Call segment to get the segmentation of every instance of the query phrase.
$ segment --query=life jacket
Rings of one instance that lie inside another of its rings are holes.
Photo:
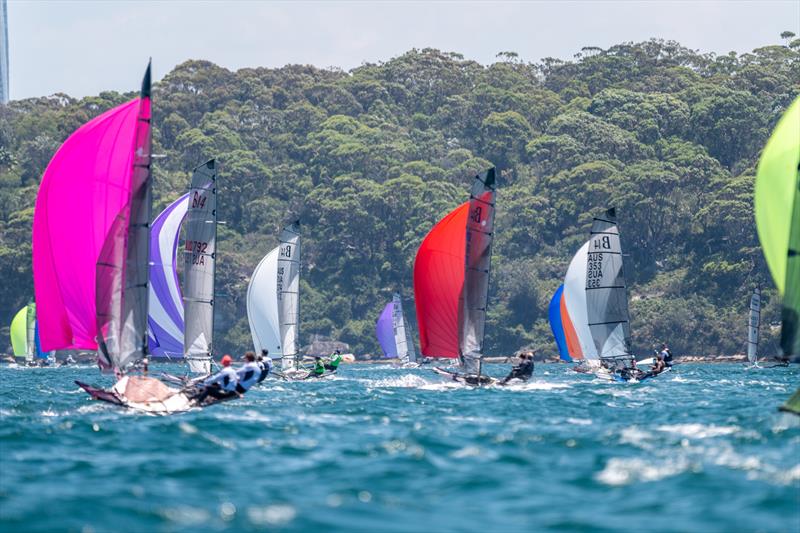
[[[320,375],[324,373],[325,371],[324,363],[320,360],[316,362],[315,361],[314,372],[314,373]]]

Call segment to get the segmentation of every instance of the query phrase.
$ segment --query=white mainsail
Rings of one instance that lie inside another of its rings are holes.
[[[392,321],[394,335],[397,354],[398,359],[404,364],[417,362],[413,344],[409,342],[405,324],[401,298],[399,293],[393,294]]]
[[[255,269],[248,287],[247,300],[248,319],[256,352],[266,349],[272,359],[281,359],[283,371],[295,369],[298,350],[300,251],[300,233],[299,220],[282,231],[279,240],[279,246],[270,251],[261,261]]]
[[[755,286],[750,301],[750,308],[748,330],[748,339],[747,354],[749,362],[755,366],[757,364],[758,356],[757,352],[758,350],[760,323],[760,313],[761,301],[760,288]]]
[[[25,353],[25,360],[28,362],[32,362],[36,351],[36,310],[35,303],[29,303],[26,308],[26,335],[27,345]]]
[[[593,221],[587,254],[586,279],[586,294],[588,325],[597,351],[601,359],[617,358],[630,356],[631,348],[628,305],[620,240],[615,209],[611,208],[601,217],[597,217]]]
[[[184,271],[185,287],[183,299],[185,323],[184,340],[184,356],[191,372],[204,374],[210,373],[213,347],[213,334],[216,246],[217,210],[216,165],[213,159],[194,169],[189,196],[189,204],[186,219],[186,239],[184,249],[185,266]]]

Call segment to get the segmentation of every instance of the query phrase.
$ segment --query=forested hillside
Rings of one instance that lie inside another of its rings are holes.
[[[767,46],[742,55],[701,54],[673,42],[653,41],[582,50],[571,62],[549,59],[532,65],[507,51],[488,67],[436,49],[413,50],[381,64],[366,64],[349,72],[294,65],[278,69],[250,68],[232,72],[206,61],[188,61],[167,74],[154,88],[155,154],[156,213],[187,188],[190,169],[211,156],[220,160],[220,232],[218,274],[217,351],[239,351],[251,345],[245,306],[246,286],[257,261],[274,246],[281,226],[300,216],[304,235],[301,293],[301,343],[314,332],[349,342],[357,353],[378,351],[373,329],[377,315],[394,290],[401,290],[413,321],[412,265],[419,242],[437,219],[466,199],[471,176],[493,164],[500,168],[487,345],[487,354],[507,354],[527,343],[555,352],[547,321],[547,305],[574,252],[586,240],[591,218],[610,205],[618,208],[630,290],[634,343],[639,353],[648,352],[656,341],[668,340],[678,353],[740,353],[744,345],[748,294],[754,282],[765,285],[765,324],[779,322],[778,300],[759,249],[752,213],[753,180],[759,152],[783,110],[800,91],[800,40]],[[63,95],[18,101],[0,107],[0,315],[3,350],[12,314],[33,295],[30,240],[34,200],[42,173],[58,145],[83,122],[135,95],[106,92],[79,100]],[[767,352],[777,353],[776,326],[765,330]]]

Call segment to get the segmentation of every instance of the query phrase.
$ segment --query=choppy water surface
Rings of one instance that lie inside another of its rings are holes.
[[[77,378],[100,384],[110,381],[91,368],[31,369],[0,368],[0,531],[241,531],[272,529],[291,531],[515,531],[519,530],[800,531],[800,431],[798,419],[775,411],[800,382],[798,367],[746,371],[739,365],[686,365],[644,384],[611,384],[571,372],[563,365],[537,365],[535,379],[525,386],[476,390],[446,383],[428,370],[398,370],[385,367],[347,366],[331,381],[291,383],[270,380],[241,400],[173,417],[145,416],[89,400],[72,382]],[[508,367],[496,366],[491,371],[499,375]]]

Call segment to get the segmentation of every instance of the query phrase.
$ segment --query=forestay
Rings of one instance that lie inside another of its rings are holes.
[[[213,341],[217,216],[216,164],[213,158],[194,169],[189,195],[186,222],[186,239],[184,247],[184,263],[185,293],[183,299],[185,323],[183,346],[184,354],[190,371],[196,373],[210,373]]]
[[[597,353],[602,358],[611,358],[630,355],[630,331],[628,306],[620,240],[614,207],[613,208],[606,211],[605,215],[593,220],[587,255],[586,272],[586,295],[588,323]]]
[[[760,319],[761,297],[759,287],[755,287],[751,296],[750,303],[750,308],[748,330],[748,346],[747,353],[748,359],[751,364],[756,364],[758,356],[757,354],[759,341]]]
[[[184,324],[184,309],[177,269],[177,253],[181,227],[187,213],[189,193],[186,193],[165,208],[155,219],[151,227],[150,251],[151,257],[148,309],[148,328],[149,352],[156,357],[183,358]]]
[[[484,340],[488,297],[495,205],[495,169],[491,168],[483,175],[475,176],[470,196],[468,216],[466,221],[464,279],[459,308],[459,339],[460,357],[466,373],[474,374],[479,372]]]

